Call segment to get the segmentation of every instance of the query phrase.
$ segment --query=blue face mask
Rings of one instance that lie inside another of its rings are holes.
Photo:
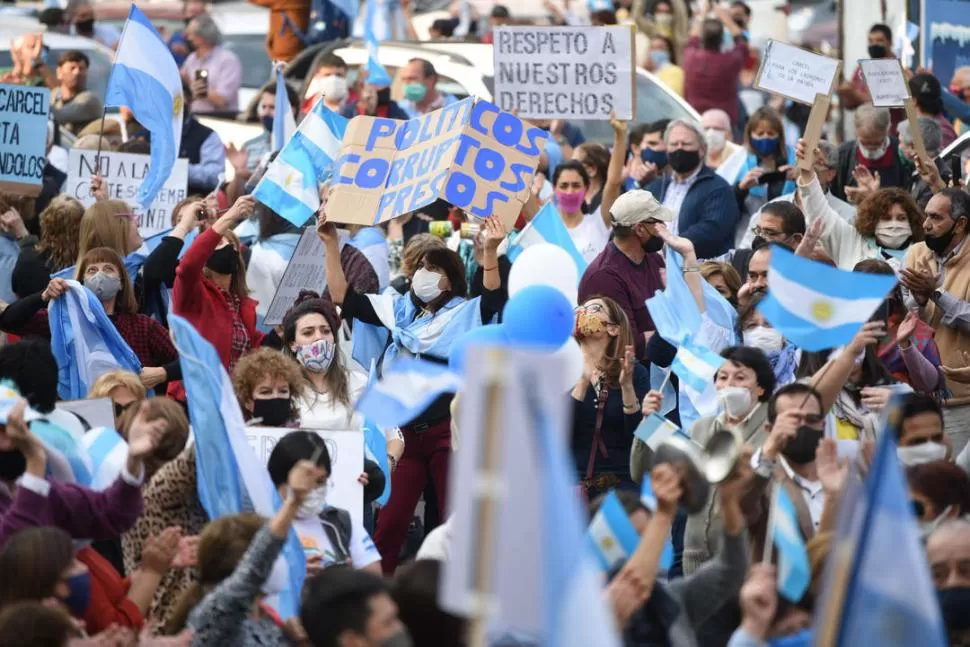
[[[645,146],[641,151],[641,160],[646,163],[651,163],[655,165],[660,169],[666,166],[668,162],[666,151],[656,151]]]
[[[811,647],[813,640],[813,631],[809,628],[807,628],[793,634],[772,639],[767,641],[770,647]]]
[[[267,132],[272,132],[273,128],[274,118],[272,115],[261,116],[261,121],[262,125]]]
[[[669,53],[661,50],[655,50],[650,52],[650,56],[653,64],[656,69],[659,69],[667,65],[670,61]]]
[[[68,577],[66,582],[70,591],[68,597],[62,601],[75,617],[82,618],[85,614],[88,608],[90,600],[90,573],[86,569],[84,572]]]
[[[752,147],[759,156],[764,157],[773,155],[778,151],[779,143],[779,139],[776,137],[771,137],[759,138],[751,137],[751,143]]]

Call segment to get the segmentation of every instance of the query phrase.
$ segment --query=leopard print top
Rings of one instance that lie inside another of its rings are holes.
[[[190,447],[160,469],[143,488],[144,511],[130,530],[122,536],[125,572],[132,573],[140,562],[142,549],[148,538],[171,526],[180,526],[184,536],[199,535],[209,520],[198,498],[196,487],[196,464],[194,447]],[[156,591],[148,617],[164,625],[168,620],[179,598],[198,577],[197,568],[170,569],[163,577]]]

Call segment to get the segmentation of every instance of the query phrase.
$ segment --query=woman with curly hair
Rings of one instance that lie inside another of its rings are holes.
[[[78,255],[78,231],[84,211],[83,204],[66,194],[55,197],[39,216],[40,234],[39,240],[30,238],[33,244],[23,246],[11,277],[12,289],[20,298],[33,293],[43,291],[50,279],[50,275],[74,264]]]
[[[800,170],[798,189],[808,228],[806,239],[815,238],[841,269],[850,270],[859,262],[868,259],[884,260],[897,271],[907,249],[912,243],[922,241],[924,237],[922,225],[923,215],[912,196],[904,190],[894,187],[880,189],[868,195],[859,205],[854,223],[847,222],[830,206],[820,185],[814,170]],[[804,147],[799,143],[799,156]]]
[[[296,398],[304,391],[305,385],[304,379],[300,366],[294,359],[274,349],[263,347],[249,354],[240,359],[233,373],[233,385],[236,396],[246,420],[265,426],[272,427],[299,426],[300,416]]]

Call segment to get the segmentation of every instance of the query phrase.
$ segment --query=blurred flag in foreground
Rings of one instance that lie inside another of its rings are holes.
[[[640,538],[633,526],[615,491],[611,490],[603,500],[587,531],[588,543],[602,570],[607,573],[612,571],[630,558],[636,549]]]
[[[589,266],[576,247],[555,206],[550,202],[545,205],[522,230],[515,236],[514,241],[508,248],[507,256],[514,263],[519,254],[525,249],[535,244],[544,243],[550,243],[560,247],[569,253],[576,265],[580,278]]]
[[[370,384],[358,400],[356,410],[377,425],[384,427],[390,427],[403,425],[411,421],[426,409],[437,397],[445,393],[455,393],[460,389],[462,382],[461,377],[449,370],[448,366],[410,358],[403,358],[394,362],[389,368],[384,370],[382,379]]]
[[[780,594],[791,602],[796,603],[802,599],[809,585],[811,570],[804,542],[799,527],[795,506],[787,492],[780,484],[776,484],[773,493],[773,509],[769,515],[772,526],[771,532],[774,546],[778,549],[777,587]]]
[[[286,88],[286,82],[284,78],[282,65],[277,65],[276,70],[275,108],[272,133],[271,134],[271,151],[279,151],[296,131],[296,124]]]

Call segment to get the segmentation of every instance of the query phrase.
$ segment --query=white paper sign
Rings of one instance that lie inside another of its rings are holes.
[[[331,461],[332,471],[328,482],[327,505],[347,510],[356,526],[363,524],[364,487],[357,480],[363,471],[364,463],[364,442],[363,433],[358,430],[339,431],[323,430],[304,430],[314,432],[324,439]],[[296,430],[289,428],[282,428],[253,426],[246,428],[247,439],[263,465],[267,464],[273,449],[280,438]]]
[[[816,54],[780,41],[769,41],[765,49],[764,58],[755,86],[760,89],[787,97],[798,102],[809,105],[813,104],[817,94],[829,95],[833,88],[833,83],[839,68],[839,60]]]
[[[114,407],[111,398],[99,398],[97,399],[89,399],[57,402],[55,408],[73,413],[89,425],[92,429],[100,427],[115,428]]]
[[[263,321],[264,326],[275,326],[281,324],[286,313],[292,306],[301,290],[309,289],[321,293],[326,285],[325,260],[325,249],[314,228],[310,227],[304,230],[291,258],[285,269]]]
[[[495,103],[504,111],[517,110],[518,117],[540,119],[608,120],[614,110],[618,119],[631,120],[635,115],[635,74],[633,29],[629,26],[591,27],[545,27],[515,26],[496,28],[493,47],[494,63]]]
[[[859,61],[874,107],[903,107],[910,95],[908,86],[898,59],[868,59]]]
[[[162,187],[148,211],[144,213],[136,203],[137,192],[148,171],[150,163],[150,155],[110,152],[101,152],[101,174],[107,183],[109,198],[123,200],[131,206],[134,214],[139,215],[139,230],[143,238],[172,228],[171,219],[173,207],[187,196],[188,159],[176,159],[172,172]],[[96,169],[96,151],[71,149],[69,153],[69,164],[66,193],[76,198],[86,207],[93,205],[96,199],[90,194],[90,180]]]

